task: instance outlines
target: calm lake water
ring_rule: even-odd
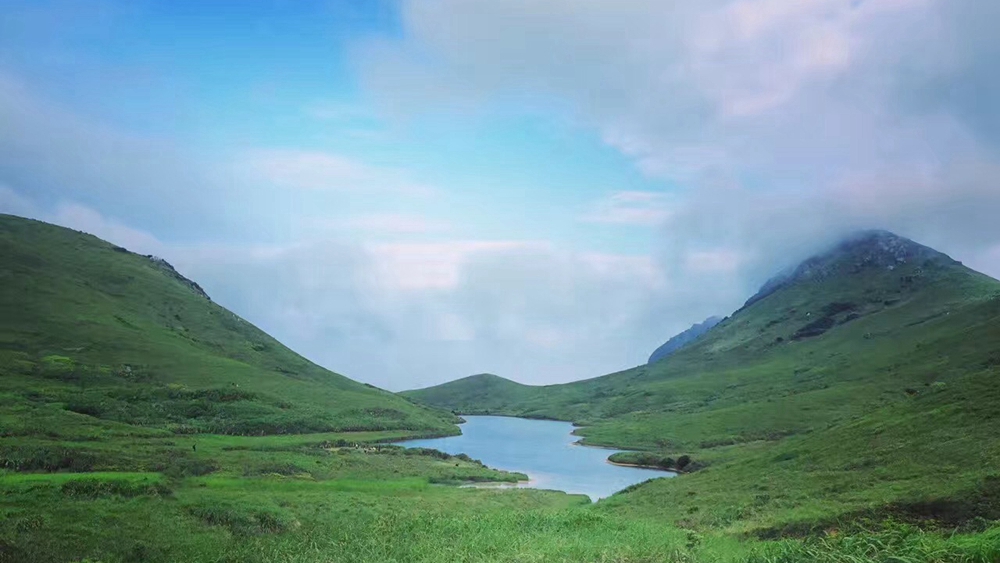
[[[606,497],[630,485],[657,477],[673,477],[673,473],[655,470],[616,466],[605,461],[615,450],[579,446],[572,443],[580,438],[570,435],[574,428],[570,423],[490,416],[464,416],[467,422],[461,425],[462,436],[406,441],[399,444],[404,446],[433,448],[451,454],[464,453],[494,468],[525,473],[531,480],[518,486],[559,490],[571,493],[588,495],[594,500]]]

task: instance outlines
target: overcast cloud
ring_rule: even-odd
[[[1000,20],[1000,4],[970,0],[716,0],[699,2],[563,0],[401,0],[400,33],[365,36],[350,45],[351,61],[367,96],[387,123],[515,113],[591,132],[649,178],[672,188],[649,192],[608,187],[607,194],[572,212],[574,221],[597,228],[649,229],[656,234],[652,253],[612,253],[535,237],[483,236],[428,213],[445,196],[416,172],[307,146],[238,144],[228,151],[200,154],[167,137],[138,132],[84,114],[33,90],[31,84],[0,66],[0,211],[32,216],[88,231],[138,251],[163,256],[206,288],[211,296],[310,358],[348,376],[399,391],[487,371],[535,384],[596,376],[640,363],[667,337],[713,314],[729,314],[773,273],[857,228],[886,228],[938,248],[982,271],[1000,277],[1000,42],[991,23]],[[333,209],[350,213],[347,219],[329,219]]]

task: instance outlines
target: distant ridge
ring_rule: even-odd
[[[695,324],[688,329],[672,337],[666,342],[655,350],[649,358],[647,364],[652,364],[666,358],[695,341],[721,322],[724,318],[716,316],[712,316],[701,323]]]
[[[417,390],[405,391],[400,394],[418,403],[448,409],[460,414],[498,414],[526,398],[537,388],[519,383],[493,374],[484,373],[469,376],[439,385]]]

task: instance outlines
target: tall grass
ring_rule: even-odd
[[[1000,560],[1000,528],[993,528],[981,534],[961,534],[949,535],[925,531],[913,526],[900,524],[890,525],[883,529],[808,540],[788,540],[765,543],[757,547],[744,559],[744,563],[798,563],[802,562],[825,563],[995,563]]]

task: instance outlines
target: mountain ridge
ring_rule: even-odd
[[[208,431],[231,434],[293,433],[356,429],[409,429],[446,434],[455,432],[451,417],[334,373],[305,359],[242,318],[212,301],[200,286],[159,258],[137,254],[88,234],[34,220],[0,214],[0,274],[5,290],[0,298],[0,369],[7,373],[0,390],[42,388],[35,400],[54,409],[63,404],[62,417],[73,413],[111,422],[124,422],[185,432]]]
[[[647,364],[652,364],[665,358],[695,341],[724,320],[723,317],[716,316],[712,316],[700,323],[696,323],[689,328],[674,336],[669,339],[652,353],[648,359]]]
[[[745,307],[765,298],[775,291],[793,284],[819,279],[832,275],[831,262],[848,258],[855,273],[864,268],[881,267],[891,270],[912,260],[939,260],[961,265],[945,254],[885,230],[877,229],[868,229],[853,233],[844,238],[827,250],[810,256],[788,271],[779,273],[766,281],[756,294],[750,297],[744,305]]]

